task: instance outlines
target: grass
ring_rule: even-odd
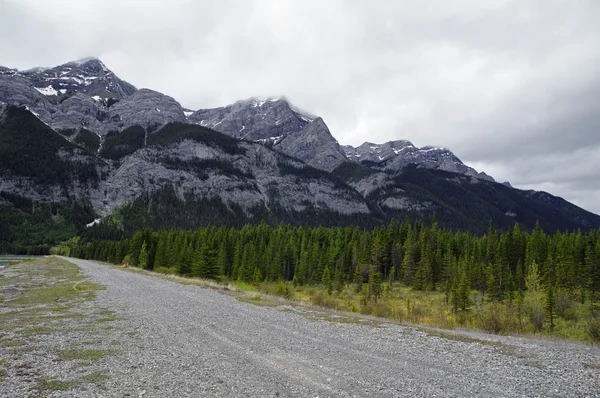
[[[101,384],[111,378],[105,372],[99,371],[95,371],[97,372],[92,372],[83,376],[82,380],[88,383],[99,384]]]
[[[252,295],[240,295],[236,296],[236,299],[241,302],[253,304],[259,306],[275,307],[283,304],[282,302],[271,298],[270,297],[254,294]]]
[[[39,392],[52,391],[67,391],[73,389],[78,383],[74,381],[62,381],[57,379],[51,378],[44,378],[38,382],[36,388]]]
[[[10,339],[6,339],[0,342],[0,346],[7,348],[15,347],[19,347],[25,345],[25,343],[24,342],[20,340]]]
[[[64,349],[59,354],[59,358],[63,360],[77,360],[92,361],[96,361],[102,358],[107,355],[116,353],[111,350],[87,349]]]
[[[116,316],[112,315],[105,317],[96,319],[95,322],[97,323],[112,322],[117,320]]]
[[[36,335],[44,335],[51,334],[53,330],[49,327],[43,326],[37,326],[35,327],[28,328],[23,330],[23,333],[29,336]]]
[[[51,377],[42,370],[33,375],[27,376],[29,380],[37,383],[31,392],[35,395],[46,395],[51,391],[67,391],[82,383],[100,384],[109,377],[101,372],[76,375],[85,371],[86,366],[118,351],[85,346],[63,350],[43,345],[45,340],[34,337],[52,334],[59,336],[85,329],[86,335],[93,335],[98,324],[117,320],[113,312],[105,309],[96,310],[91,312],[81,304],[94,299],[97,291],[104,287],[91,283],[85,279],[76,265],[55,257],[40,257],[11,264],[10,268],[0,276],[0,292],[3,299],[1,305],[4,312],[0,314],[0,328],[3,332],[0,341],[0,379],[12,374],[16,377],[26,377],[17,371],[11,373],[11,366],[4,355],[20,356],[24,352],[38,354],[42,352],[44,357],[50,360],[75,361],[82,370],[72,375],[75,380],[65,381]],[[99,345],[103,344],[104,340],[98,339]]]

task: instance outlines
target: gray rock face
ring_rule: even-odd
[[[120,101],[108,109],[108,122],[102,124],[102,133],[106,133],[112,130],[119,131],[127,127],[134,125],[138,125],[153,130],[171,122],[179,122],[183,123],[187,120],[180,104],[171,97],[155,91],[147,89],[140,89],[135,94]]]
[[[269,203],[277,203],[287,210],[301,211],[310,206],[320,210],[328,210],[346,214],[369,213],[369,209],[360,195],[355,190],[336,187],[333,181],[321,178],[301,177],[289,174],[282,170],[281,165],[286,164],[298,169],[306,167],[303,163],[291,160],[259,144],[251,143],[241,144],[246,151],[244,155],[230,155],[220,150],[192,140],[186,140],[164,146],[147,147],[123,159],[106,180],[102,182],[98,190],[101,195],[92,199],[93,206],[104,216],[119,206],[130,202],[145,192],[157,190],[166,185],[174,184],[177,193],[183,198],[185,193],[191,193],[195,196],[211,198],[218,197],[225,203],[233,203],[247,209],[257,206],[269,207]],[[208,167],[201,176],[191,171],[173,169],[163,162],[165,158],[175,158],[183,161],[198,160],[217,160],[229,163],[236,169],[246,174],[246,177],[224,173],[218,169]]]
[[[115,98],[120,99],[133,95],[136,90],[134,86],[120,79],[98,59],[89,57],[78,61],[71,62],[52,68],[35,68],[24,71],[13,71],[13,75],[20,75],[31,81],[32,85],[44,95],[60,97],[62,95],[76,93],[82,93],[91,97],[96,96],[103,98]]]
[[[92,58],[65,64],[54,68],[36,68],[25,71],[21,71],[0,67],[0,101],[15,105],[25,105],[42,120],[54,129],[85,128],[102,135],[115,130],[119,131],[130,126],[137,124],[152,130],[174,121],[185,122],[186,118],[181,105],[171,97],[148,89],[137,90],[134,86],[120,79],[98,59]]]
[[[330,172],[332,171],[343,162],[347,160],[339,144],[331,134],[327,126],[320,117],[305,126],[301,131],[288,134],[273,144],[273,148],[286,154],[297,158],[303,161],[310,166]]]
[[[40,184],[27,176],[4,171],[0,179],[0,191],[20,195],[37,201],[56,202],[70,198],[88,199],[96,211],[103,216],[147,193],[169,186],[183,199],[187,194],[205,198],[218,198],[227,204],[234,204],[248,210],[257,207],[269,208],[274,205],[279,209],[299,212],[309,208],[346,214],[369,213],[369,208],[360,194],[350,187],[341,186],[326,174],[316,175],[302,171],[308,167],[303,163],[257,143],[249,142],[239,142],[239,150],[226,152],[223,148],[211,141],[205,143],[190,139],[175,141],[168,144],[147,146],[117,161],[106,160],[70,143],[49,128],[43,133],[55,135],[59,143],[53,147],[60,161],[65,162],[64,170],[73,170],[73,176],[67,176],[59,183]],[[76,170],[84,166],[89,170],[95,170],[98,178],[78,179]],[[9,105],[0,105],[0,123],[6,123],[4,110]],[[155,96],[153,92],[144,93],[141,89],[137,94]],[[196,167],[183,167],[184,164],[196,164]]]
[[[284,98],[253,98],[240,101],[225,107],[196,111],[188,117],[188,122],[208,127],[236,138],[251,140],[263,140],[275,137],[281,137],[301,130],[314,119],[314,116],[306,114],[293,106]]]
[[[31,109],[36,115],[46,122],[51,119],[51,115],[57,111],[55,106],[48,101],[44,96],[34,89],[29,80],[21,76],[17,76],[2,74],[0,70],[0,101],[12,105],[24,105]]]
[[[478,172],[472,168],[466,165],[447,148],[427,146],[422,148],[415,147],[411,142],[404,140],[392,141],[380,145],[367,142],[358,147],[346,146],[343,148],[349,159],[365,164],[378,169],[393,173],[397,173],[410,164],[415,164],[421,167],[442,170],[455,173],[467,175],[475,178],[490,181],[495,181],[492,177],[482,172]]]

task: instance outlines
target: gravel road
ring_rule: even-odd
[[[503,397],[527,397],[542,396],[567,397],[600,396],[600,348],[580,344],[469,333],[467,338],[452,339],[418,328],[390,324],[370,325],[334,322],[309,316],[290,306],[270,307],[246,303],[213,289],[175,283],[161,278],[130,272],[84,260],[67,259],[79,266],[92,281],[107,286],[106,290],[99,292],[95,305],[112,309],[119,319],[114,324],[118,330],[135,330],[133,337],[121,342],[120,354],[106,359],[101,365],[109,368],[110,378],[99,395],[108,396],[178,397],[187,396],[279,397],[292,396],[310,397],[343,396],[449,397],[454,396]]]

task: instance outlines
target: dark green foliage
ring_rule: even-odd
[[[120,132],[111,132],[104,136],[104,142],[100,154],[102,157],[114,160],[120,159],[136,151],[144,146],[146,134],[145,130],[141,127],[136,125],[128,128]]]
[[[144,194],[129,204],[122,207],[110,217],[103,219],[101,223],[85,230],[83,237],[87,240],[118,239],[131,236],[135,231],[148,227],[155,229],[166,229],[170,228],[191,229],[209,225],[241,227],[248,223],[259,223],[263,220],[270,225],[275,226],[281,223],[288,223],[292,225],[320,225],[343,226],[353,223],[367,227],[373,227],[381,223],[368,215],[343,215],[338,213],[307,209],[301,212],[288,211],[273,204],[269,209],[262,207],[256,207],[245,211],[239,206],[232,203],[226,204],[217,198],[196,197],[192,194],[187,194],[183,200],[177,196],[172,186],[167,186],[160,190]]]
[[[555,287],[549,284],[546,288],[545,307],[546,313],[548,317],[550,326],[551,330],[554,328],[554,323],[556,308],[556,304]]]
[[[369,176],[369,175],[379,172],[376,170],[358,163],[350,162],[345,162],[340,164],[337,168],[333,170],[332,174],[347,182],[358,181]]]
[[[83,230],[84,225],[93,219],[95,215],[90,205],[75,201],[62,203],[46,204],[35,203],[14,195],[2,194],[0,198],[0,252],[14,252],[23,247],[31,247],[43,245],[52,245],[71,239]]]
[[[254,175],[243,171],[234,167],[232,163],[226,160],[216,159],[197,159],[183,160],[179,158],[167,157],[162,157],[158,160],[164,164],[167,168],[192,172],[197,175],[202,179],[207,179],[208,175],[207,171],[212,170],[217,170],[221,173],[228,176],[252,179],[254,179]]]
[[[294,285],[323,285],[330,294],[350,288],[361,295],[362,303],[377,302],[383,294],[383,279],[416,289],[444,291],[455,312],[463,316],[472,308],[471,289],[487,292],[492,312],[506,301],[508,306],[516,305],[520,314],[528,317],[536,330],[542,329],[546,319],[552,329],[555,317],[562,313],[556,298],[583,291],[585,299],[593,304],[599,296],[592,294],[590,281],[598,272],[598,265],[589,253],[596,253],[600,245],[600,230],[583,235],[579,232],[548,235],[537,229],[530,235],[516,227],[503,234],[488,224],[488,234],[478,237],[463,232],[455,233],[437,226],[435,222],[430,228],[419,222],[411,223],[406,220],[400,224],[395,222],[369,230],[362,230],[357,227],[342,227],[334,228],[281,225],[274,227],[264,223],[237,227],[207,225],[199,229],[158,231],[147,228],[135,232],[132,238],[109,241],[95,241],[72,247],[71,255],[119,263],[127,254],[132,264],[148,268],[163,267],[184,275],[221,280],[237,280],[257,285],[267,282],[290,282]],[[566,289],[555,286],[543,272],[551,268],[553,257],[562,257],[567,274],[579,275]],[[526,276],[522,286],[528,290],[523,300],[522,288],[512,280],[520,263]],[[547,253],[538,266],[536,257],[530,254],[537,251]],[[147,217],[148,213],[138,213],[135,218]]]
[[[149,135],[147,141],[147,145],[163,145],[181,141],[185,139],[190,139],[222,150],[226,153],[233,155],[238,154],[245,154],[245,150],[238,139],[220,133],[202,126],[179,123],[169,123],[161,129]]]
[[[75,138],[74,138],[73,142],[79,145],[89,151],[95,153],[98,151],[100,144],[100,137],[96,134],[86,129],[81,129]]]
[[[327,265],[323,271],[322,282],[322,284],[326,287],[329,294],[332,294],[333,290],[333,285],[330,271],[328,266]]]
[[[369,299],[375,302],[380,298],[382,289],[381,288],[381,284],[382,280],[380,271],[379,271],[378,267],[372,266],[369,274],[368,289],[368,293]]]
[[[430,218],[433,214],[440,225],[455,230],[467,230],[480,234],[487,232],[490,218],[494,221],[497,229],[508,230],[517,222],[531,230],[537,221],[546,231],[588,229],[600,227],[600,217],[571,205],[559,198],[551,199],[546,193],[530,193],[509,188],[502,184],[486,181],[473,179],[467,176],[443,171],[421,168],[411,165],[394,177],[394,186],[373,193],[368,199],[373,202],[380,202],[392,195],[399,188],[403,190],[402,196],[421,202],[428,202],[432,205],[427,211],[417,212],[383,209],[389,217],[403,218],[407,216],[413,220]],[[515,218],[506,214],[516,214]]]
[[[25,109],[9,105],[0,116],[0,171],[4,174],[13,177],[28,177],[41,186],[58,185],[65,187],[71,182],[76,179],[83,183],[89,182],[97,183],[99,179],[93,163],[74,163],[63,160],[59,155],[59,151],[69,152],[75,150],[76,146],[57,133]]]

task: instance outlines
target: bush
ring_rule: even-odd
[[[294,291],[290,288],[289,284],[282,281],[279,281],[273,284],[268,284],[266,283],[261,286],[261,289],[267,294],[279,296],[283,297],[287,299],[292,299],[294,295]]]
[[[587,336],[591,339],[592,342],[596,344],[600,344],[600,318],[592,318],[587,321],[586,328],[585,326]]]
[[[177,274],[177,270],[175,268],[163,267],[155,267],[153,271],[157,273],[164,274]]]
[[[393,310],[389,303],[379,301],[381,302],[369,302],[361,308],[361,313],[367,315],[372,315],[377,317],[386,318],[392,318]]]
[[[316,295],[311,296],[311,298],[312,304],[324,307],[337,309],[337,307],[336,300],[329,295],[328,296],[327,292],[320,291],[315,294]]]
[[[503,334],[512,331],[518,330],[518,320],[514,312],[512,307],[499,303],[492,303],[485,306],[476,314],[475,321],[476,327],[489,333],[498,334]]]

